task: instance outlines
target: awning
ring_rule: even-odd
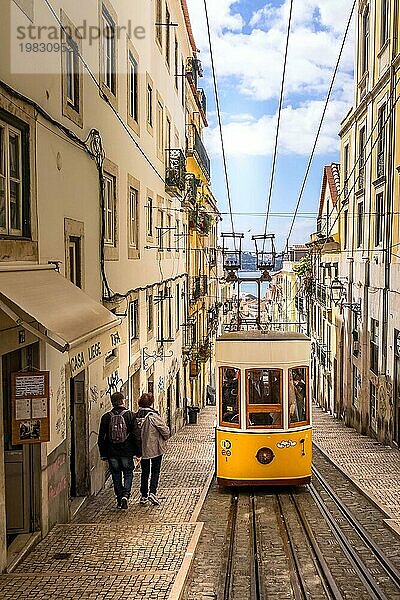
[[[22,269],[17,267],[13,269],[0,270],[0,309],[7,313],[16,323],[24,327],[62,352],[70,351],[71,370],[77,372],[89,363],[106,354],[121,343],[120,320],[100,303],[94,300],[53,269],[45,268]],[[74,370],[72,360],[73,356],[78,361]]]

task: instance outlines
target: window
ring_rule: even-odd
[[[129,115],[134,121],[138,122],[138,105],[139,107],[138,98],[138,65],[134,57],[130,51],[129,53]]]
[[[28,173],[23,171],[25,166],[25,171],[28,166],[26,160],[26,165],[23,165],[23,155],[28,147],[28,141],[25,132],[16,128],[7,123],[0,120],[0,233],[16,236],[22,236],[24,233],[24,212],[28,213],[28,206],[24,207],[24,178],[28,179]]]
[[[181,97],[182,105],[184,108],[185,104],[185,91],[186,77],[184,76],[186,71],[185,70],[185,65],[183,61],[182,61],[181,65],[182,69],[181,86]]]
[[[381,47],[383,47],[387,41],[389,37],[389,0],[381,0]]]
[[[176,284],[175,293],[175,298],[176,318],[176,331],[178,332],[180,329],[180,321],[181,317],[180,310],[180,304],[181,300],[180,295],[180,283]]]
[[[150,127],[153,127],[153,90],[151,84],[148,83],[147,88],[147,122]]]
[[[361,46],[361,75],[364,75],[368,69],[369,63],[369,55],[370,33],[370,18],[369,7],[367,7],[364,12],[362,16],[362,23]]]
[[[159,293],[158,308],[158,342],[162,344],[163,342],[164,344],[164,334],[165,330],[164,321],[164,291],[162,288]]]
[[[169,151],[171,148],[171,120],[168,116],[166,120],[166,147]]]
[[[171,42],[171,18],[169,10],[167,4],[166,7],[166,28],[165,26],[166,34],[166,61],[169,68],[170,65]]]
[[[378,111],[378,129],[377,152],[377,177],[379,178],[385,176],[385,121],[386,109],[386,105],[382,105]]]
[[[147,236],[152,238],[153,234],[153,198],[149,197],[148,197],[146,217],[146,224]]]
[[[65,42],[64,48],[65,62],[66,94],[66,101],[71,108],[79,113],[79,53],[77,44],[72,38],[68,36]]]
[[[129,246],[137,250],[139,246],[139,242],[138,237],[139,237],[138,216],[138,191],[131,187],[129,191]]]
[[[168,328],[167,335],[168,341],[173,341],[173,321],[172,300],[172,295],[171,290],[169,287],[167,290],[168,305],[168,309],[167,320]]]
[[[353,365],[352,397],[352,403],[355,408],[359,407],[358,406],[359,391],[361,384],[361,379],[357,367]]]
[[[349,181],[348,183],[349,175],[349,146],[348,144],[344,147],[343,166],[343,180],[344,188],[343,186],[344,196],[344,201],[347,201],[349,192]]]
[[[363,244],[364,231],[363,227],[364,223],[364,205],[363,201],[358,203],[357,222],[357,248],[361,248]]]
[[[162,104],[159,100],[157,103],[157,151],[159,155],[163,157],[164,153],[164,109]]]
[[[102,41],[103,83],[114,96],[116,96],[116,28],[115,23],[111,16],[105,7],[103,5],[102,14]]]
[[[308,367],[297,367],[299,368],[289,369],[288,373],[289,379],[289,420],[290,426],[297,426],[309,421],[308,408],[308,398],[309,394],[308,389]]]
[[[155,30],[156,40],[158,44],[162,47],[162,24],[163,20],[162,11],[162,0],[156,0],[156,21]]]
[[[376,430],[377,411],[378,407],[378,403],[377,386],[375,385],[371,382],[370,385],[370,425],[372,429]]]
[[[115,215],[116,193],[116,182],[115,177],[106,173],[104,175],[104,242],[108,245],[115,245]]]
[[[275,369],[255,369],[251,370],[246,370],[246,387],[247,409],[247,427],[281,428],[283,423],[282,406],[282,371]]]
[[[371,323],[370,346],[370,370],[377,375],[378,373],[378,367],[379,345],[379,323],[376,319],[371,319]]]
[[[175,248],[178,253],[180,250],[181,237],[180,230],[180,222],[177,218],[176,223],[175,244]]]
[[[362,127],[359,132],[359,146],[358,169],[359,173],[358,180],[358,189],[364,189],[365,179],[365,127]]]
[[[68,247],[68,257],[69,265],[68,263],[69,277],[70,281],[75,285],[80,288],[82,288],[81,258],[81,238],[73,236],[69,236]]]
[[[345,210],[343,214],[343,243],[344,249],[347,249],[348,243],[348,210]]]
[[[225,427],[240,428],[240,370],[232,367],[220,367],[219,371],[220,387],[220,424]]]
[[[158,239],[158,250],[161,252],[165,251],[164,250],[164,237],[165,233],[164,222],[164,211],[161,209],[159,209],[159,218]]]
[[[168,214],[167,217],[166,225],[167,227],[167,251],[170,252],[171,252],[172,248],[172,222],[171,215]]]
[[[153,318],[154,312],[154,308],[153,295],[152,291],[148,291],[146,294],[147,312],[147,327],[148,331],[152,331],[153,329],[154,317]]]
[[[135,300],[129,304],[129,330],[130,340],[131,346],[138,340],[139,336],[139,330],[138,326],[139,322],[139,317],[138,310],[139,312],[138,300]]]
[[[383,242],[384,218],[384,197],[383,193],[376,194],[375,203],[375,246],[380,246]]]
[[[175,86],[176,90],[178,90],[179,72],[178,74],[179,65],[178,67],[179,61],[179,46],[177,37],[175,34],[175,44],[174,59],[175,79]]]

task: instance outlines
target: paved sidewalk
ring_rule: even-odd
[[[198,425],[186,426],[171,439],[168,451],[163,460],[159,492],[161,507],[139,506],[139,473],[135,474],[133,495],[128,512],[116,509],[113,491],[109,486],[95,498],[85,504],[72,523],[55,526],[49,534],[13,573],[0,576],[0,599],[74,600],[78,599],[103,600],[133,600],[143,598],[151,600],[177,600],[203,524],[196,522],[213,473],[214,450],[213,424],[215,417],[215,408],[209,407],[200,412]]]
[[[362,435],[327,413],[320,408],[313,406],[314,428],[314,441],[318,446],[339,468],[388,515],[388,523],[400,534],[400,451],[384,445],[369,437]]]

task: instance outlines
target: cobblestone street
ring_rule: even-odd
[[[41,600],[110,599],[146,598],[159,600],[177,597],[182,580],[182,573],[186,571],[190,553],[201,531],[202,525],[196,522],[203,498],[213,471],[213,424],[216,409],[210,408],[203,411],[196,426],[187,426],[171,439],[162,467],[159,495],[162,502],[160,507],[139,506],[139,472],[135,474],[133,495],[128,511],[116,510],[113,492],[109,485],[99,496],[85,504],[72,523],[56,526],[34,551],[13,573],[0,576],[0,595],[1,599],[37,598]]]
[[[139,506],[138,472],[135,476],[133,496],[128,512],[116,510],[113,492],[109,485],[101,494],[84,505],[71,524],[57,525],[28,557],[13,573],[0,576],[0,595],[2,599],[36,598],[52,600],[145,598],[151,600],[177,600],[181,593],[196,550],[191,577],[195,585],[186,589],[184,597],[197,600],[215,597],[211,581],[218,576],[223,545],[229,494],[213,485],[210,499],[213,516],[211,520],[201,510],[213,471],[213,424],[215,416],[215,408],[206,408],[199,416],[199,425],[187,426],[172,438],[163,465],[160,489],[161,507]],[[394,529],[400,522],[400,454],[358,434],[318,408],[314,408],[315,441],[367,494],[385,510]]]

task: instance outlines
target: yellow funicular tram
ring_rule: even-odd
[[[253,330],[249,331],[232,331],[223,334],[216,343],[218,413],[216,431],[216,474],[218,483],[225,486],[256,485],[302,485],[310,482],[312,457],[312,433],[309,377],[309,369],[311,346],[310,339],[303,333]]]

